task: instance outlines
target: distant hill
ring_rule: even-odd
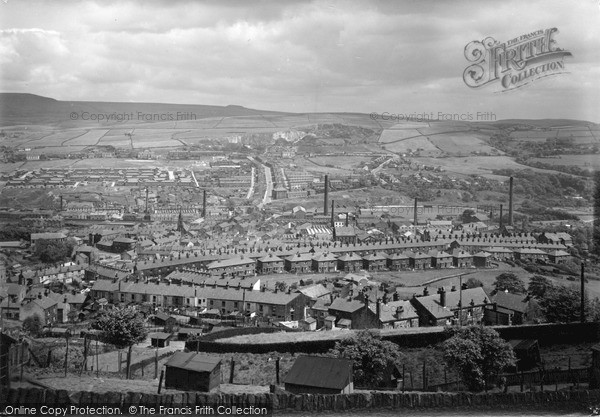
[[[74,124],[69,115],[73,112],[81,113],[86,112],[98,114],[127,113],[134,113],[141,112],[147,114],[176,113],[194,113],[198,119],[212,117],[224,117],[266,115],[283,115],[287,113],[249,109],[238,105],[220,106],[176,104],[168,103],[107,102],[71,101],[61,101],[46,97],[23,93],[0,93],[0,125],[35,124]]]

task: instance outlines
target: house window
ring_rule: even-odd
[[[250,303],[246,303],[246,309],[250,310],[251,306]]]
[[[210,300],[210,305],[213,306],[214,304],[214,300]]]
[[[237,309],[238,307],[238,302],[234,302],[234,308]]]
[[[223,306],[221,307],[225,307],[226,303],[225,301],[222,301],[221,305]]]

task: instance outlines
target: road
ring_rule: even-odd
[[[263,165],[265,173],[266,181],[266,189],[265,194],[263,198],[262,204],[263,206],[270,203],[271,202],[271,198],[273,187],[272,176],[271,169],[265,165]]]
[[[254,163],[262,166],[264,170],[266,181],[266,190],[262,202],[258,204],[258,208],[263,208],[267,204],[271,203],[271,197],[273,188],[272,175],[270,168],[251,157],[247,158]]]
[[[252,167],[251,170],[251,183],[246,199],[249,200],[253,197],[252,196],[254,193],[255,179],[254,181],[255,173],[255,167]]]

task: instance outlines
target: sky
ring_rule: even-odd
[[[251,108],[295,112],[345,112],[405,114],[417,113],[472,114],[490,112],[498,119],[517,118],[567,118],[600,122],[600,4],[598,0],[482,1],[244,1],[48,1],[2,0],[0,7],[0,91],[31,93],[62,100],[147,102],[219,105],[240,105]],[[557,46],[572,53],[564,60],[567,73],[540,79],[522,88],[503,93],[498,82],[479,88],[468,88],[462,77],[469,63],[465,57],[466,44],[489,37],[502,42],[548,27],[559,29],[554,36]]]

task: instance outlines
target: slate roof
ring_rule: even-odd
[[[529,304],[529,300],[528,300],[526,295],[520,294],[514,294],[501,291],[492,296],[492,301],[496,303],[498,307],[501,307],[509,310],[516,311],[521,313],[525,313]]]
[[[306,296],[307,297],[313,299],[317,299],[326,295],[331,294],[331,291],[322,285],[320,284],[316,284],[309,287],[302,288],[297,291],[300,292]]]
[[[415,301],[419,303],[437,319],[451,317],[455,314],[452,312],[459,309],[458,305],[460,300],[460,295],[461,291],[452,291],[450,292],[446,292],[446,307],[442,307],[440,301],[440,294],[435,294],[416,298]],[[463,309],[468,308],[472,299],[476,306],[485,304],[484,300],[490,301],[484,290],[480,287],[462,290],[462,305]]]
[[[352,313],[358,311],[366,305],[362,301],[354,299],[350,301],[345,298],[336,298],[329,307],[329,310],[341,311],[342,312]]]
[[[284,379],[284,383],[302,386],[342,390],[352,382],[353,364],[351,360],[326,357],[310,356],[299,356]]]
[[[217,357],[203,355],[198,353],[190,352],[176,352],[168,361],[164,366],[189,370],[197,372],[212,372],[221,363],[221,359]]]

